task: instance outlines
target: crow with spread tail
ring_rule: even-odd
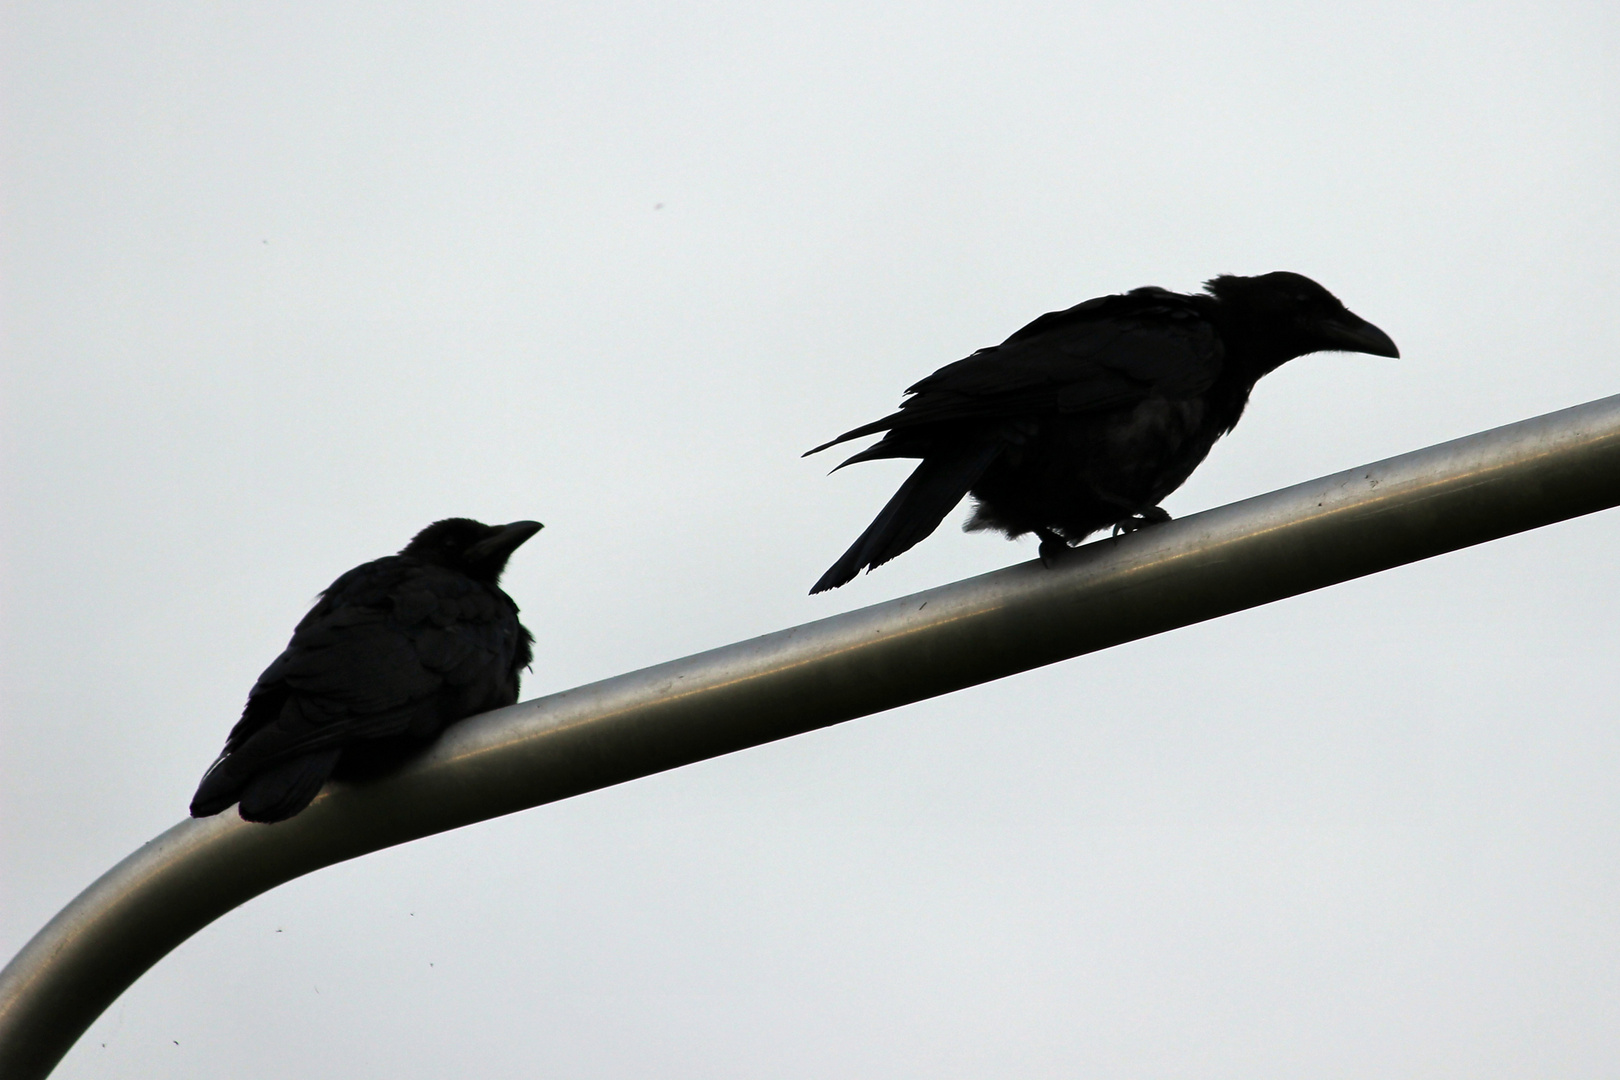
[[[457,517],[428,525],[398,554],[363,564],[335,580],[297,627],[287,648],[259,677],[222,753],[203,778],[189,809],[193,817],[211,816],[237,804],[242,818],[257,822],[283,821],[306,808],[330,776],[360,778],[387,770],[430,742],[449,724],[517,701],[520,672],[531,663],[533,638],[518,620],[518,608],[498,584],[511,553],[543,527],[530,520],[495,527]]]
[[[1185,481],[1218,439],[1238,423],[1256,381],[1291,359],[1326,349],[1398,357],[1398,348],[1385,332],[1355,315],[1321,285],[1296,273],[1277,272],[1254,277],[1219,276],[1193,296],[1150,287],[1094,299],[1036,319],[1003,342],[942,368],[913,386],[898,411],[808,451],[883,432],[883,439],[839,465],[885,458],[920,458],[920,463],[864,533],[812,588],[812,594],[835,588],[901,554],[929,535],[966,494],[977,506],[965,528],[1040,537],[1043,562],[1105,527],[1128,532],[1170,517],[1157,505]]]

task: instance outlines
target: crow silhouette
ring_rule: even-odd
[[[197,817],[214,815],[236,803],[244,820],[277,822],[303,811],[331,775],[362,777],[382,773],[431,741],[448,725],[471,715],[516,702],[521,672],[532,661],[532,635],[519,623],[517,606],[497,584],[511,553],[543,527],[530,520],[495,527],[454,517],[425,527],[400,553],[364,564],[337,578],[298,625],[287,648],[259,677],[221,755],[204,776],[189,809]]]
[[[1170,518],[1158,504],[1184,482],[1220,437],[1237,424],[1257,380],[1289,360],[1316,351],[1337,350],[1396,357],[1399,349],[1386,333],[1352,313],[1321,285],[1297,273],[1276,272],[1254,277],[1220,275],[1192,296],[1151,287],[1091,300],[1038,318],[1001,343],[946,366],[911,387],[899,410],[810,450],[811,454],[854,438],[884,432],[883,439],[839,465],[885,458],[919,458],[921,462],[862,535],[810,590],[826,591],[892,559],[928,536],[965,495],[973,495],[977,507],[965,528],[1040,537],[1043,562],[1104,527],[1128,531]]]

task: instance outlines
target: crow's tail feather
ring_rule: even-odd
[[[315,752],[292,759],[259,773],[246,786],[240,798],[239,813],[245,821],[269,823],[284,820],[297,814],[310,804],[332,772],[343,749],[339,747]]]
[[[301,755],[245,776],[229,756],[222,758],[206,774],[190,806],[192,817],[213,816],[238,803],[241,816],[247,821],[272,822],[294,816],[311,802],[335,767],[342,750],[340,746]]]
[[[190,804],[190,816],[195,817],[214,816],[237,802],[246,779],[234,773],[228,754],[220,757],[209,769],[203,778]]]
[[[814,594],[836,588],[853,579],[863,569],[872,569],[896,557],[932,533],[984,473],[1002,449],[1000,441],[980,441],[949,452],[931,455],[922,461],[866,530],[810,590]]]

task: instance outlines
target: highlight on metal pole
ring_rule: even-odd
[[[266,890],[324,866],[407,841],[894,707],[1536,527],[1620,505],[1620,395],[1392,458],[1077,549],[1049,567],[1028,563],[530,701],[464,721],[400,773],[363,785],[330,784],[305,813],[275,826],[251,825],[231,813],[178,823],[109,870],[50,921],[0,973],[0,1078],[30,1080],[46,1076],[95,1018],[147,969],[209,922]]]

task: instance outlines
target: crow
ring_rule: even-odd
[[[1038,535],[1043,563],[1102,528],[1129,531],[1170,518],[1158,504],[1186,480],[1218,439],[1236,425],[1259,378],[1299,355],[1331,349],[1398,358],[1398,348],[1385,332],[1353,314],[1321,285],[1297,273],[1276,272],[1254,277],[1219,275],[1191,296],[1150,286],[1092,300],[1039,317],[1002,342],[944,367],[912,386],[897,412],[847,432],[805,454],[883,431],[883,439],[837,466],[884,458],[918,458],[920,463],[868,528],[810,591],[829,591],[892,559],[927,537],[966,494],[977,504],[965,529]]]
[[[495,526],[453,517],[427,526],[399,553],[355,567],[329,586],[296,628],[286,650],[259,676],[221,754],[204,776],[189,808],[193,817],[212,816],[237,803],[243,820],[274,823],[303,811],[331,775],[360,779],[387,770],[433,740],[448,724],[517,701],[520,673],[532,660],[532,635],[518,620],[518,607],[497,584],[511,553],[543,527],[533,520]]]

